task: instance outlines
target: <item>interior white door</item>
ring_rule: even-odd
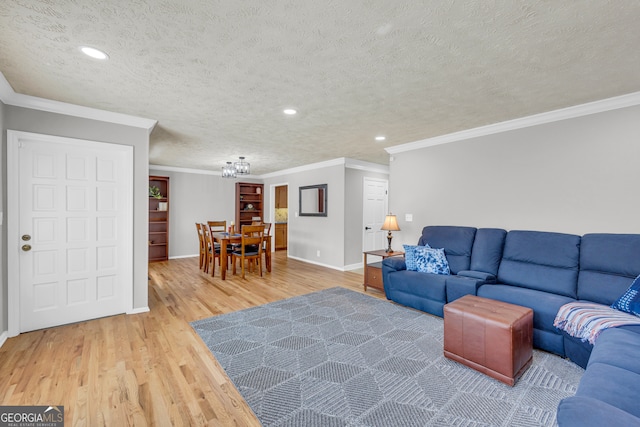
[[[8,135],[9,148],[18,170],[10,170],[10,197],[16,197],[18,210],[10,212],[9,220],[16,223],[15,234],[8,236],[9,252],[16,256],[18,280],[10,287],[10,299],[20,313],[10,313],[10,317],[19,321],[19,333],[126,312],[132,301],[132,226],[133,222],[132,187],[133,160],[132,147],[128,146],[10,131]]]
[[[364,178],[363,198],[363,222],[364,226],[363,235],[363,251],[382,249],[386,248],[385,231],[380,230],[384,222],[386,216],[388,203],[388,181],[384,180],[369,178]]]

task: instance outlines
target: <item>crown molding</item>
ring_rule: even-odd
[[[379,173],[388,175],[390,173],[388,165],[385,165],[358,160],[356,159],[346,158],[345,167],[347,168],[366,171],[371,172]]]
[[[264,179],[297,173],[335,166],[345,166],[343,167],[379,173],[389,174],[389,166],[367,162],[349,158],[342,157],[334,159],[282,170],[262,175],[258,178]]]
[[[3,74],[0,71],[0,101],[8,105],[61,114],[77,117],[123,125],[146,129],[149,135],[157,123],[157,120],[144,118],[87,107],[21,94],[15,92]]]
[[[204,170],[200,169],[187,168],[168,166],[156,165],[150,164],[149,169],[165,171],[196,174],[207,175],[214,175],[221,176],[221,172],[219,171]]]
[[[255,176],[250,175],[244,176],[247,178],[260,179],[264,179],[308,171],[335,166],[343,166],[347,168],[389,175],[389,166],[344,157],[306,165]],[[150,164],[148,169],[153,170],[186,173],[221,176],[221,172],[208,170],[196,169],[168,166],[156,165]]]
[[[563,120],[581,117],[587,115],[640,105],[640,91],[628,94],[556,110],[525,117],[466,130],[413,142],[384,148],[391,155],[408,151],[484,136]]]
[[[343,165],[345,164],[345,158],[337,158],[331,160],[320,162],[310,164],[278,171],[261,175],[260,178],[264,179],[271,178],[279,176],[286,175],[319,169],[329,167]]]

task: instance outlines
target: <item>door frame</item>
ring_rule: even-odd
[[[272,234],[271,238],[272,242],[272,252],[275,252],[275,198],[275,187],[286,186],[289,190],[289,185],[288,181],[283,183],[275,183],[269,185],[269,220],[272,224]],[[288,239],[288,233],[287,236],[287,255],[289,250]],[[288,222],[290,219],[290,211],[288,217]]]
[[[129,208],[129,220],[126,226],[130,229],[128,235],[133,236],[133,200],[134,196],[133,175],[133,147],[105,142],[12,130],[7,130],[7,259],[8,263],[7,274],[8,280],[7,293],[8,318],[7,330],[8,336],[13,337],[20,334],[20,278],[19,259],[20,253],[17,245],[12,248],[12,242],[19,242],[20,237],[19,222],[19,150],[21,139],[35,140],[74,145],[86,143],[95,144],[95,143],[121,147],[127,156],[127,161],[131,167],[130,183],[131,201]],[[133,308],[134,279],[133,274],[133,260],[129,270],[130,279],[123,291],[125,312],[131,312]],[[133,237],[124,249],[128,252],[127,259],[133,259]]]
[[[365,221],[365,215],[366,193],[366,182],[369,181],[385,183],[386,185],[386,191],[384,205],[385,217],[389,210],[389,181],[388,179],[368,177],[363,177],[362,198],[362,233],[361,237],[362,241],[362,251],[368,250],[365,247],[366,238]],[[387,247],[384,244],[383,247]],[[383,220],[384,223],[384,217]]]

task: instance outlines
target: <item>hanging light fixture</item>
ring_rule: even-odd
[[[235,171],[237,175],[249,175],[250,173],[250,164],[244,160],[246,158],[242,156],[240,156],[238,161],[234,163]]]
[[[232,163],[233,162],[227,162],[225,163],[227,164],[222,167],[222,177],[225,178],[236,178],[236,170]]]

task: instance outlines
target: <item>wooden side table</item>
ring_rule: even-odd
[[[387,252],[384,250],[363,251],[364,261],[364,281],[363,285],[366,292],[368,286],[380,290],[384,292],[382,273],[381,266],[382,268],[382,262],[378,262],[370,264],[367,264],[367,255],[374,255],[380,257],[384,260],[386,258],[396,256],[404,256],[404,251],[397,251]]]

